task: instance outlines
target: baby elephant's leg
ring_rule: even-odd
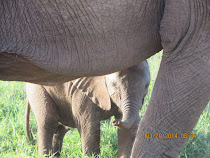
[[[56,132],[55,133],[53,137],[52,145],[53,151],[53,152],[57,158],[58,156],[59,158],[60,154],[62,147],[63,139],[65,135],[68,130],[62,125],[59,125]]]
[[[78,130],[80,134],[81,138],[82,146],[82,150],[84,154],[90,156],[95,155],[95,156],[100,154],[100,121],[95,119],[93,116],[87,116],[86,118],[82,120],[80,127],[78,127]]]
[[[46,104],[45,108],[41,108],[38,110],[42,111],[41,116],[37,118],[38,128],[38,153],[41,155],[47,155],[52,154],[52,144],[53,136],[57,128],[58,124],[58,122],[56,118],[54,113],[50,113],[52,112],[52,104]]]
[[[49,95],[43,86],[39,85],[31,84],[27,84],[26,87],[27,93],[27,97],[30,105],[35,115],[38,126],[38,153],[41,155],[48,155],[50,151],[51,153],[52,151],[52,141],[53,135],[58,125],[57,115],[55,103],[54,102]]]
[[[45,156],[49,155],[50,152],[52,152],[52,139],[54,132],[55,131],[53,131],[49,128],[43,128],[43,126],[39,127],[38,128],[38,151],[39,155],[47,155]]]
[[[130,158],[132,148],[135,138],[138,127],[140,120],[139,116],[134,123],[131,127],[132,128],[126,129],[118,129],[118,157],[121,158]]]
[[[93,155],[97,156],[100,152],[100,123],[103,111],[95,104],[93,102],[90,98],[88,98],[86,94],[79,91],[73,96],[72,103],[72,112],[74,117],[74,121],[78,130],[80,134],[82,146],[82,149],[83,153],[89,156]]]

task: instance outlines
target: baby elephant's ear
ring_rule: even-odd
[[[98,105],[101,109],[106,110],[110,110],[111,108],[111,103],[110,98],[107,87],[106,88],[106,84],[105,77],[103,76],[97,76],[95,77],[85,77],[77,79],[73,81],[72,81],[74,86],[75,86],[88,96],[94,103]]]

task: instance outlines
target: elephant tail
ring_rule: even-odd
[[[29,101],[27,101],[26,114],[26,124],[25,128],[26,126],[26,131],[27,137],[29,141],[32,141],[33,139],[32,133],[30,131],[29,121],[30,113],[30,107],[31,109]]]

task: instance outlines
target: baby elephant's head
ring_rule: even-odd
[[[122,113],[122,119],[120,120],[115,120],[113,121],[113,125],[117,126],[120,128],[126,128],[126,129],[130,128],[133,124],[139,117],[139,111],[141,108],[144,101],[144,99],[147,94],[150,81],[150,75],[148,63],[145,61],[137,65],[131,67],[127,69],[107,75],[106,76],[106,82],[109,94],[111,97],[112,102],[116,104],[120,109]]]

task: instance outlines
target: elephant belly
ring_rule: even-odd
[[[0,80],[15,81],[23,81],[35,83],[49,85],[53,85],[55,82],[56,84],[59,82],[65,82],[71,80],[76,78],[74,78],[69,76],[61,75],[49,72],[42,69],[25,59],[19,55],[5,52],[1,52],[3,53],[0,53]]]
[[[4,51],[20,55],[26,59],[31,63],[46,72],[61,75],[67,75],[70,79],[85,76],[101,75],[124,69],[146,59],[157,52],[162,49],[160,42],[159,29],[159,23],[161,15],[161,7],[160,0],[150,0],[145,2],[144,0],[137,1],[133,0],[124,0],[120,1],[110,0],[103,0],[71,1],[61,0],[55,3],[39,3],[34,0],[25,5],[27,14],[20,14],[21,19],[15,19],[16,25],[12,25],[12,21],[8,21],[4,22],[0,29],[6,29],[6,25],[10,25],[9,27],[11,34],[1,33],[6,39],[2,42],[4,45],[0,47],[0,52]],[[2,11],[5,14],[10,14],[9,10]],[[13,80],[22,80],[17,78]],[[14,11],[18,12],[18,9]]]

